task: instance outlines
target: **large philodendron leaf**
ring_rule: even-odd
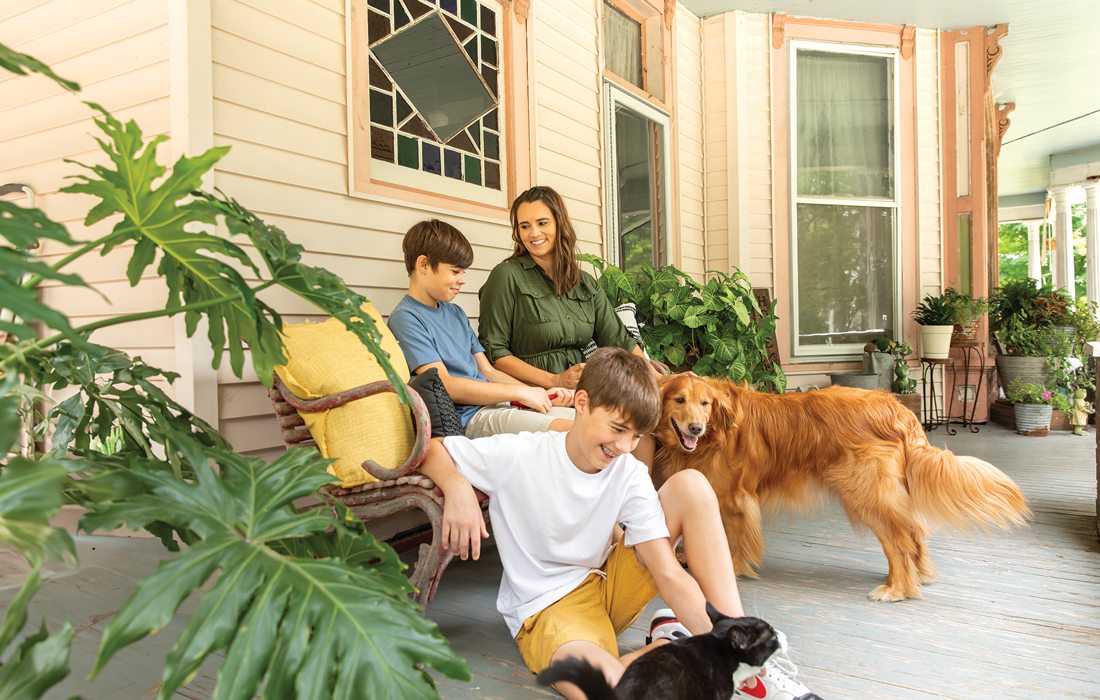
[[[51,526],[48,521],[61,507],[69,470],[61,460],[31,461],[21,457],[13,457],[0,465],[0,544],[10,545],[20,550],[30,563],[36,566],[48,559],[75,562],[75,550],[71,536],[64,529]],[[20,428],[18,417],[19,396],[13,389],[11,377],[0,380],[0,445],[5,453],[14,444]]]
[[[376,357],[402,400],[408,401],[405,379],[397,374],[388,360],[388,354],[380,345],[381,337],[373,319],[362,310],[367,298],[348,288],[342,279],[327,270],[301,263],[303,247],[290,241],[282,230],[276,226],[268,224],[233,199],[219,191],[215,194],[203,192],[196,193],[221,213],[231,234],[248,236],[267,267],[272,281],[313,304],[328,314],[342,321]],[[259,378],[269,384],[272,366],[282,361],[281,355],[262,356],[253,347],[253,361]]]
[[[214,223],[218,212],[203,198],[193,198],[191,193],[202,185],[202,178],[228,150],[227,146],[212,148],[195,157],[181,157],[169,172],[156,161],[156,147],[165,137],[156,137],[147,142],[134,120],[123,124],[98,105],[89,105],[103,116],[95,121],[107,138],[98,140],[112,165],[85,166],[92,174],[75,176],[76,182],[61,191],[89,194],[101,200],[84,219],[87,226],[113,215],[123,215],[101,250],[104,254],[127,239],[135,242],[127,273],[131,286],[137,283],[146,269],[160,256],[157,271],[168,287],[167,309],[174,310],[185,306],[188,336],[196,330],[200,309],[209,321],[208,335],[214,350],[213,366],[218,367],[223,352],[228,350],[232,371],[241,377],[246,345],[260,356],[280,356],[278,320],[269,307],[258,302],[238,268],[259,272],[243,249],[224,238],[197,229]]]
[[[29,55],[17,52],[0,43],[0,67],[18,75],[26,75],[32,72],[37,72],[51,79],[59,85],[69,91],[79,91],[80,87],[77,83],[60,77],[47,66],[40,61]]]
[[[400,573],[401,565],[393,551],[327,508],[299,512],[292,504],[331,480],[315,450],[291,450],[270,464],[217,449],[207,451],[220,468],[220,476],[205,464],[196,465],[194,482],[180,480],[166,470],[144,470],[132,464],[130,473],[146,482],[148,494],[105,505],[82,520],[84,529],[113,528],[123,524],[135,529],[161,519],[174,527],[191,529],[200,539],[139,584],[137,591],[107,627],[94,671],[98,673],[118,650],[165,627],[185,598],[198,594],[198,607],[168,656],[158,697],[170,698],[212,652],[225,650],[224,670],[219,676],[215,697],[248,699],[261,692],[270,697],[327,698],[427,698],[437,696],[426,666],[456,678],[469,678],[465,663],[451,651],[433,623],[423,618],[407,595],[411,587]],[[319,537],[329,544],[316,547]]]
[[[13,651],[7,653],[7,647],[26,624],[28,603],[43,582],[37,568],[29,573],[20,590],[4,611],[3,621],[0,625],[0,655],[7,660],[0,667],[0,698],[7,700],[37,700],[69,674],[70,646],[74,631],[70,622],[66,621],[58,632],[50,636],[43,623],[38,631],[25,637]]]

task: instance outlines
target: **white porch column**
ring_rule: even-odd
[[[1086,266],[1085,270],[1087,295],[1088,301],[1100,304],[1100,211],[1098,211],[1098,196],[1100,196],[1100,179],[1091,179],[1085,184],[1086,202]]]
[[[1041,282],[1041,256],[1040,251],[1039,228],[1042,222],[1039,220],[1028,220],[1026,224],[1028,231],[1028,277]]]
[[[1054,221],[1054,230],[1055,250],[1051,267],[1053,272],[1054,286],[1065,290],[1073,295],[1075,282],[1073,264],[1072,229],[1071,209],[1066,188],[1058,188],[1053,191],[1055,216]]]

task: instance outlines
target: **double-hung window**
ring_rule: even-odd
[[[671,226],[669,206],[669,120],[662,101],[665,81],[663,56],[668,32],[661,5],[645,0],[604,0],[603,5],[603,33],[606,101],[605,109],[608,260],[624,269],[632,269],[644,264],[659,266],[668,262],[669,233]]]
[[[897,51],[893,49],[792,41],[791,111],[790,134],[792,329],[794,355],[804,357],[858,354],[867,341],[882,334],[898,338],[900,306],[898,146],[898,89],[896,77]]]

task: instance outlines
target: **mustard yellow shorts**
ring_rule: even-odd
[[[562,644],[572,641],[591,641],[618,658],[617,636],[632,624],[658,592],[652,576],[636,557],[633,548],[625,546],[620,539],[613,547],[602,569],[607,578],[593,572],[574,590],[548,607],[526,619],[515,639],[522,657],[529,668],[537,673],[549,666],[552,656]]]

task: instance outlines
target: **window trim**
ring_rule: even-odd
[[[892,275],[894,326],[892,337],[902,337],[904,328],[903,305],[904,270],[902,266],[904,181],[901,163],[902,120],[901,107],[901,81],[902,57],[897,46],[866,45],[792,38],[788,43],[788,117],[787,121],[788,157],[788,221],[790,317],[789,327],[791,359],[798,362],[833,361],[841,359],[858,359],[862,352],[862,345],[855,343],[831,346],[804,346],[800,341],[798,283],[798,226],[797,209],[799,204],[820,204],[842,206],[867,206],[893,209],[893,236]],[[883,56],[891,59],[891,82],[893,106],[893,198],[873,197],[862,198],[800,197],[798,193],[797,108],[797,54],[800,49],[842,54]]]
[[[668,3],[659,4],[654,0],[599,0],[599,38],[601,71],[604,81],[613,83],[618,87],[666,111],[670,111],[673,100],[671,95],[672,77],[672,43],[671,20],[668,13],[676,10],[668,8]],[[605,1],[641,25],[641,62],[643,87],[638,87],[609,69],[604,59],[603,6]],[[661,68],[660,82],[663,99],[653,91],[654,78],[650,63],[652,47],[660,46],[660,60],[654,59]]]
[[[498,108],[502,124],[500,146],[501,188],[498,193],[483,187],[455,181],[451,184],[465,186],[441,191],[440,176],[419,172],[393,164],[374,162],[370,155],[369,80],[369,48],[366,26],[367,0],[345,0],[346,101],[348,196],[375,201],[412,203],[418,206],[426,205],[483,217],[495,221],[506,215],[511,202],[518,193],[530,185],[532,132],[527,78],[528,40],[526,18],[515,4],[506,0],[484,0],[495,6],[498,12],[500,47],[498,58],[499,82]],[[475,187],[483,192],[467,195],[463,190]],[[393,174],[398,167],[409,172]]]
[[[664,200],[663,215],[660,219],[662,230],[659,243],[666,264],[671,263],[672,200],[671,191],[671,119],[668,113],[647,101],[640,98],[631,91],[623,89],[617,82],[605,81],[604,97],[605,111],[605,184],[607,195],[605,222],[607,234],[607,261],[618,266],[620,262],[617,179],[614,166],[616,131],[614,114],[616,107],[620,105],[661,126],[663,133],[661,153],[662,161],[665,165],[660,176],[660,185]]]

